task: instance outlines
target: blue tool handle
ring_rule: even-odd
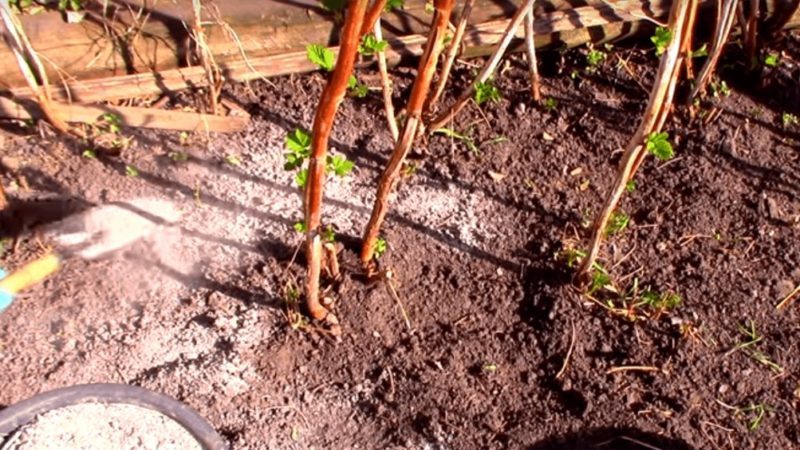
[[[9,306],[10,306],[14,298],[13,294],[3,289],[0,289],[0,313]],[[0,281],[7,276],[7,273],[0,267]]]

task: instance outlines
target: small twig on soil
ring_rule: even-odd
[[[781,300],[776,307],[776,309],[780,310],[796,298],[797,298],[800,293],[800,283],[799,285]]]
[[[577,280],[580,285],[587,286],[591,279],[591,272],[597,259],[608,222],[626,188],[627,183],[631,180],[646,154],[644,142],[649,135],[660,130],[665,122],[670,109],[676,85],[680,65],[682,38],[684,34],[692,31],[685,28],[687,19],[689,2],[676,2],[672,5],[668,27],[673,31],[673,37],[662,58],[658,73],[648,101],[648,106],[637,130],[629,142],[621,162],[612,190],[607,196],[601,212],[596,218],[592,231],[592,237],[587,256],[583,260],[578,272]]]
[[[571,324],[571,338],[569,347],[561,368],[554,378],[560,379],[564,374],[568,366],[574,348],[576,337],[576,330],[573,321]]]
[[[528,57],[529,70],[531,81],[531,90],[533,98],[536,103],[539,103],[541,99],[540,84],[537,62],[534,35],[534,1],[531,6],[525,17],[524,27],[525,35],[527,57]]]
[[[341,334],[338,318],[320,303],[319,294],[322,251],[322,243],[320,234],[321,220],[321,207],[323,194],[328,143],[336,113],[346,93],[349,78],[352,73],[358,48],[361,38],[360,33],[367,5],[367,0],[349,0],[347,12],[341,35],[341,44],[335,67],[321,94],[314,121],[304,202],[306,238],[306,252],[308,272],[306,282],[306,305],[313,319],[323,321],[329,325],[333,334]]]
[[[384,273],[382,277],[386,283],[387,289],[392,297],[395,301],[399,307],[400,311],[408,330],[412,332],[412,326],[405,308],[398,295],[394,286],[393,281],[393,272],[388,268]]]
[[[325,253],[325,257],[330,275],[333,280],[338,280],[340,276],[340,266],[338,261],[338,257],[335,244],[329,242],[323,246]]]
[[[456,30],[450,44],[442,67],[436,85],[426,103],[425,110],[427,114],[433,111],[446,86],[454,62],[460,50],[468,21],[475,0],[466,0],[461,12]]]
[[[417,77],[414,83],[407,107],[407,117],[401,138],[395,145],[390,160],[381,176],[374,206],[367,226],[364,233],[360,258],[363,266],[369,275],[373,274],[375,269],[373,262],[374,248],[377,241],[379,230],[388,209],[388,197],[397,181],[398,174],[416,136],[421,120],[422,109],[429,90],[439,56],[443,47],[443,41],[450,15],[456,0],[434,0],[435,11],[430,29],[430,35],[418,67]]]
[[[616,366],[618,367],[613,367],[606,371],[606,374],[610,374],[617,373],[633,371],[646,372],[663,372],[663,370],[657,367],[651,366]]]
[[[510,43],[515,36],[518,29],[525,16],[532,6],[535,0],[525,0],[519,7],[512,18],[494,52],[486,62],[481,72],[450,108],[431,121],[428,130],[435,130],[441,128],[446,123],[450,122],[457,113],[464,107],[468,100],[472,98],[474,90],[479,83],[485,83],[491,76],[504,55]]]
[[[738,0],[717,0],[718,7],[714,37],[709,49],[709,54],[704,64],[699,73],[694,86],[687,100],[689,102],[700,93],[704,92],[707,85],[716,66],[725,44],[727,42],[733,22],[736,16],[736,11]]]
[[[379,72],[381,81],[384,104],[384,109],[388,126],[394,142],[398,142],[399,132],[392,99],[392,83],[389,77],[385,50],[380,50],[377,55]],[[374,30],[374,36],[378,41],[382,41],[382,34],[380,17],[375,21]]]
[[[43,66],[40,59],[31,44],[20,21],[11,10],[8,1],[1,1],[0,6],[0,15],[5,26],[4,39],[16,58],[20,71],[37,100],[38,104],[44,115],[53,127],[62,133],[75,136],[82,139],[86,137],[81,130],[71,127],[52,110],[51,103],[51,96],[48,87],[49,83],[46,71]]]

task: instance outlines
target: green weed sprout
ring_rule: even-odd
[[[661,56],[665,51],[672,39],[672,34],[671,30],[665,27],[657,27],[654,34],[651,38],[651,41],[655,46],[657,56]]]
[[[649,135],[646,140],[646,150],[659,159],[664,161],[672,159],[674,156],[674,151],[672,145],[669,141],[669,134],[666,132],[662,132],[658,133],[654,132]]]
[[[487,102],[498,102],[502,97],[502,95],[498,88],[494,85],[491,79],[484,82],[480,82],[475,85],[474,100],[479,106]]]

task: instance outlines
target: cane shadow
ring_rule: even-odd
[[[527,450],[655,450],[698,450],[681,439],[676,439],[653,433],[643,431],[633,428],[626,428],[610,427],[606,428],[596,428],[558,436],[549,437],[528,447]]]

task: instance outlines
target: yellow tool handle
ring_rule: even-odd
[[[0,290],[4,290],[12,295],[32,286],[57,271],[60,266],[61,259],[56,253],[50,253],[27,264],[0,281]]]

